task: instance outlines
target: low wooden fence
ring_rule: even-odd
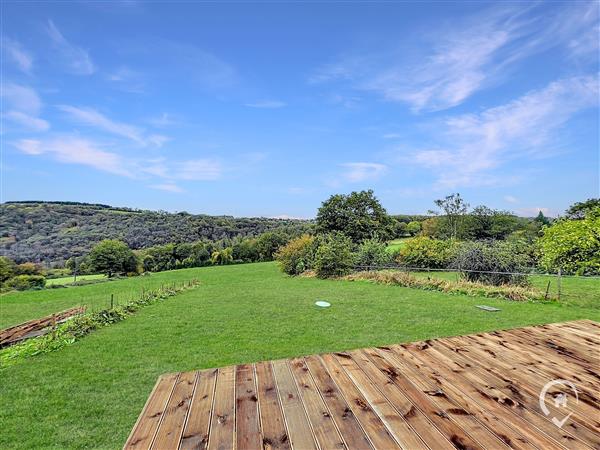
[[[0,347],[4,347],[10,345],[28,338],[38,336],[44,334],[44,330],[56,324],[64,321],[76,315],[83,314],[85,311],[85,307],[81,306],[82,307],[76,307],[38,319],[33,320],[17,325],[1,330],[0,331]]]

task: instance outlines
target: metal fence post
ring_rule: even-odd
[[[563,269],[559,268],[558,275],[557,283],[558,289],[558,300],[562,299],[561,298],[562,284],[562,279],[561,281],[562,275],[562,270]]]

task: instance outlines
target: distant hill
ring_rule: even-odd
[[[114,238],[124,240],[133,250],[171,242],[190,242],[204,239],[213,241],[254,236],[270,230],[296,231],[309,228],[312,222],[294,219],[248,218],[236,218],[229,216],[194,215],[187,213],[173,213],[112,207],[107,205],[66,202],[23,201],[0,203],[0,254],[7,256],[18,262],[28,261],[50,263],[60,263],[72,256],[78,256],[87,253],[93,245],[103,239]]]

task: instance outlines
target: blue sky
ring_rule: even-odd
[[[431,209],[434,199],[459,191],[470,202],[533,216],[539,209],[550,215],[562,212],[570,203],[599,195],[599,2],[454,2],[312,2],[308,3],[268,2],[157,3],[129,2],[2,2],[2,200],[73,200],[152,209],[243,216],[313,217],[320,203],[331,194],[372,188],[390,213],[421,213]]]

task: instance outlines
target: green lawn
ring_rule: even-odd
[[[585,318],[600,321],[600,310],[571,305],[520,303],[489,299],[473,298],[371,283],[285,277],[272,262],[255,264],[189,269],[81,287],[5,295],[0,300],[3,309],[12,319],[29,317],[97,298],[99,305],[113,291],[125,296],[147,286],[197,277],[202,283],[199,287],[145,308],[126,320],[98,331],[59,351],[35,357],[0,371],[0,428],[0,448],[121,448],[158,376],[163,373],[346,349],[520,326]],[[475,308],[478,303],[501,307],[501,312],[489,313]],[[318,309],[313,304],[319,298],[333,303],[330,309]]]
[[[407,241],[411,239],[412,238],[408,237],[406,238],[401,238],[393,240],[387,242],[387,246],[386,250],[391,253],[395,252],[399,250],[405,245]]]
[[[68,276],[66,277],[54,278],[46,280],[46,286],[59,285],[64,285],[71,284],[75,281],[73,276]],[[92,274],[90,275],[78,275],[76,279],[78,281],[92,280],[103,279],[107,277],[102,274]]]

